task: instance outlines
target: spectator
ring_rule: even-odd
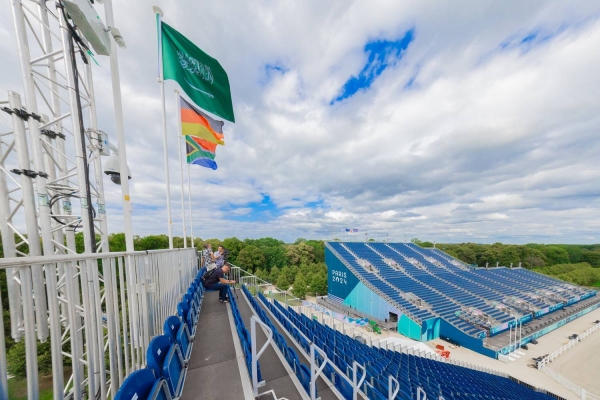
[[[219,290],[219,300],[222,302],[229,302],[229,298],[227,296],[227,291],[230,284],[234,284],[236,282],[233,280],[229,280],[225,279],[225,275],[229,272],[230,268],[229,264],[225,263],[221,268],[218,268],[203,282],[203,286],[207,289],[212,290]]]
[[[213,258],[212,247],[210,243],[206,243],[202,246],[204,247],[202,254],[203,266],[207,266],[211,263],[213,262]]]
[[[224,250],[223,246],[219,246],[217,252],[214,253],[213,258],[217,268],[222,268],[225,263],[225,257]]]

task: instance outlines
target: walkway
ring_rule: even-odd
[[[238,364],[230,322],[231,312],[228,305],[223,304],[218,301],[218,292],[207,292],[204,298],[198,323],[192,354],[190,360],[181,400],[192,400],[201,399],[206,400],[245,399],[242,378]],[[245,369],[245,364],[241,364]]]

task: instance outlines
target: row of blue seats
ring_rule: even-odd
[[[252,368],[251,364],[252,358],[251,336],[248,332],[245,326],[238,308],[236,300],[231,294],[231,290],[228,288],[228,296],[230,300],[231,307],[233,316],[235,321],[236,329],[241,342],[242,350],[244,353],[245,359],[245,363],[250,377],[252,380]],[[262,378],[260,369],[260,365],[257,361],[257,382],[261,382]]]
[[[405,305],[388,285],[392,285],[403,291],[413,293],[430,305],[433,312],[464,332],[474,337],[484,337],[488,334],[480,327],[484,325],[489,329],[496,328],[493,334],[498,334],[507,329],[514,318],[511,314],[493,306],[489,302],[504,303],[506,296],[526,301],[539,309],[543,309],[551,305],[534,294],[537,289],[544,288],[559,294],[570,286],[566,284],[523,269],[506,269],[465,271],[451,264],[448,259],[413,244],[399,243],[394,244],[376,243],[367,244],[356,242],[343,244],[339,243],[330,243],[363,277],[398,303],[415,318],[420,321],[435,316],[425,309],[416,311]],[[495,321],[474,324],[458,317],[461,306],[472,307],[492,317]],[[382,280],[369,273],[355,261],[354,255],[367,260],[379,270]],[[385,263],[381,257],[390,258],[397,262],[410,276],[393,269]],[[405,257],[418,260],[427,270],[421,269],[412,264]],[[585,289],[570,287],[575,296],[587,293]],[[353,254],[344,249],[345,245]]]
[[[261,321],[269,327],[273,334],[273,340],[281,352],[298,379],[304,389],[310,396],[310,369],[305,364],[301,363],[299,358],[294,349],[288,346],[286,341],[268,317],[264,310],[260,306],[245,285],[242,288],[244,294],[249,301],[252,307],[259,317]]]
[[[115,396],[115,400],[140,400],[153,399],[168,400],[179,397],[182,391],[187,367],[191,352],[198,319],[205,291],[200,280],[206,269],[202,267],[177,306],[178,315],[173,315],[166,318],[163,328],[164,334],[156,336],[151,340],[147,350],[146,361],[146,368],[132,372],[125,380]]]
[[[549,399],[549,396],[534,391],[509,379],[475,370],[429,359],[388,350],[370,347],[296,312],[292,308],[284,306],[275,301],[269,308],[280,314],[293,323],[290,327],[308,331],[312,336],[315,345],[322,348],[342,371],[348,371],[347,375],[351,380],[352,374],[347,361],[357,360],[365,366],[367,378],[363,391],[371,398],[376,398],[383,393],[388,393],[388,376],[392,374],[400,383],[400,393],[397,398],[404,399],[414,399],[419,388],[427,393],[428,398],[437,398],[441,394],[446,400],[466,397],[496,399]],[[260,294],[262,302],[269,302]]]
[[[338,372],[327,362],[323,369],[323,373],[334,385],[340,394],[347,400],[353,399],[353,389],[350,383],[353,376],[353,360],[362,364],[362,359],[358,350],[352,347],[352,344],[343,342],[341,339],[336,341],[336,335],[323,339],[307,326],[310,320],[302,314],[305,320],[301,322],[298,317],[285,312],[286,310],[277,302],[271,303],[259,292],[259,298],[280,322],[288,332],[308,354],[310,350],[310,343],[307,342],[306,338],[312,338],[314,344],[321,350],[326,353],[328,360],[334,363],[345,376],[340,376]],[[362,389],[369,399],[383,400],[388,398],[366,381]],[[320,367],[325,360],[320,354],[316,354],[317,365]],[[357,382],[362,379],[362,375],[357,374]]]

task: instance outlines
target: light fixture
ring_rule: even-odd
[[[109,27],[110,31],[117,44],[120,48],[126,48],[126,44],[119,30],[115,27]]]
[[[155,14],[159,14],[162,18],[163,14],[164,16],[163,12],[160,7],[159,7],[155,5],[152,8]]]

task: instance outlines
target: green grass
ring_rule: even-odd
[[[591,286],[596,287],[600,287],[600,281],[595,283]]]
[[[27,380],[25,379],[17,380],[13,378],[8,380],[8,398],[12,400],[27,400]],[[45,385],[47,379],[41,379],[39,398],[41,400],[53,400],[52,381],[53,380],[49,379],[49,385]]]

